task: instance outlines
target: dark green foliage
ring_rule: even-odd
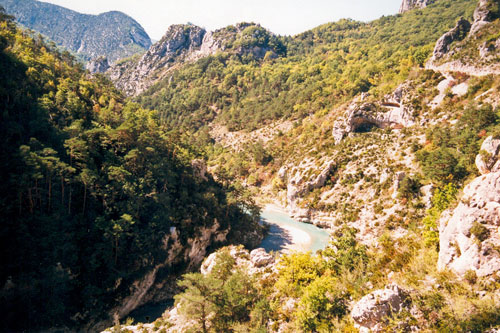
[[[499,119],[491,105],[485,104],[480,107],[476,105],[470,105],[466,107],[457,123],[454,126],[444,127],[437,126],[427,131],[427,140],[433,144],[425,147],[417,152],[417,157],[422,166],[424,174],[427,178],[441,185],[445,184],[451,181],[457,182],[461,182],[467,177],[477,175],[477,169],[475,165],[475,158],[479,152],[482,138],[490,131],[494,131],[496,125],[498,125]]]
[[[490,233],[488,228],[487,228],[482,224],[478,222],[475,222],[470,230],[471,234],[474,235],[479,242],[481,242],[487,239],[488,238]]]
[[[354,228],[344,227],[336,232],[330,247],[323,251],[322,256],[327,259],[327,266],[338,274],[344,271],[350,271],[361,265],[366,265],[368,259],[367,250],[365,246],[359,243],[356,239],[357,230]]]
[[[399,197],[407,199],[411,199],[418,195],[419,194],[421,185],[418,179],[413,178],[408,176],[405,176],[403,180],[401,181],[400,186],[398,190],[398,193]]]
[[[212,228],[216,220],[221,229],[232,229],[227,238],[239,243],[249,231],[259,230],[254,218],[244,213],[243,206],[256,213],[251,203],[240,201],[241,193],[227,194],[229,189],[211,179],[203,180],[195,176],[190,165],[192,154],[190,148],[177,140],[177,136],[162,129],[157,113],[126,102],[107,80],[100,76],[90,79],[68,54],[59,54],[46,45],[41,38],[35,39],[17,29],[7,16],[0,12],[0,157],[0,205],[2,212],[0,235],[0,286],[9,285],[0,294],[1,331],[28,331],[59,326],[77,327],[92,320],[106,319],[107,311],[129,293],[130,284],[157,265],[165,262],[172,241],[167,238],[175,228],[182,246],[202,227]],[[70,319],[78,312],[84,315],[76,320]],[[177,268],[181,271],[186,264],[181,261]]]
[[[266,322],[268,305],[266,300],[257,288],[256,280],[244,270],[235,266],[235,260],[229,253],[228,249],[224,249],[218,253],[214,267],[208,274],[185,274],[178,285],[186,289],[175,297],[181,313],[187,318],[195,321],[196,325],[193,330],[203,332],[233,332],[235,328],[245,323],[250,327],[257,329]]]

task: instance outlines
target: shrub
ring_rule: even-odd
[[[418,179],[412,178],[408,176],[405,176],[403,180],[401,181],[400,186],[398,190],[398,197],[406,199],[410,199],[418,195],[419,194],[421,185]]]
[[[473,270],[467,270],[464,275],[464,279],[469,283],[471,284],[475,284],[477,281],[477,275],[475,271]]]
[[[481,242],[485,240],[489,237],[489,229],[485,227],[485,226],[478,222],[474,222],[474,223],[471,229],[470,230],[471,234],[473,234],[476,238],[478,240]]]

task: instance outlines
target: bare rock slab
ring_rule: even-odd
[[[407,293],[396,284],[392,284],[383,289],[377,290],[365,296],[355,304],[351,313],[351,316],[355,322],[356,327],[362,332],[382,332],[384,329],[386,321],[391,314],[399,312],[405,306],[408,297]]]

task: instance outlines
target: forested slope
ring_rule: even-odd
[[[140,105],[158,110],[163,121],[170,126],[180,126],[190,129],[198,129],[213,121],[226,125],[230,130],[255,129],[270,121],[285,118],[300,119],[320,111],[326,112],[363,92],[369,92],[378,98],[390,92],[408,76],[410,70],[415,64],[422,65],[431,52],[437,39],[453,26],[460,16],[471,18],[476,2],[467,0],[444,0],[431,5],[425,9],[382,18],[368,23],[345,20],[327,24],[293,37],[280,37],[284,48],[278,57],[255,58],[246,53],[242,54],[234,47],[202,59],[195,63],[186,65],[138,97]],[[269,33],[249,34],[254,38],[245,38],[244,30],[241,37],[247,47],[261,46],[275,39],[269,37]]]
[[[68,53],[61,54],[47,46],[41,38],[33,38],[18,28],[2,9],[0,20],[0,206],[2,210],[0,236],[1,331],[17,331],[66,326],[74,328],[109,319],[111,307],[120,307],[120,300],[133,293],[132,283],[141,281],[145,275],[154,282],[157,276],[167,277],[199,264],[205,252],[230,241],[254,246],[259,240],[260,232],[254,218],[242,211],[252,211],[251,202],[242,201],[239,193],[220,184],[191,166],[191,148],[170,135],[160,124],[158,114],[125,101],[121,94],[103,76],[89,77]],[[126,314],[127,309],[120,309],[119,315]],[[140,297],[148,295],[146,287]],[[139,297],[136,302],[148,301]]]

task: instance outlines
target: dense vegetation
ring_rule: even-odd
[[[469,18],[476,3],[470,0],[441,0],[427,8],[366,23],[344,20],[317,28],[294,37],[277,37],[255,24],[242,24],[217,31],[214,37],[224,39],[226,51],[180,67],[134,102],[127,101],[103,76],[88,77],[70,55],[54,51],[39,38],[33,38],[16,28],[11,18],[0,12],[0,155],[0,206],[3,210],[0,234],[1,330],[29,330],[59,326],[75,326],[103,316],[127,294],[130,283],[166,259],[165,238],[179,229],[182,246],[198,227],[211,227],[216,219],[223,229],[232,226],[228,238],[237,243],[256,228],[258,209],[235,177],[257,186],[266,181],[275,195],[286,188],[285,180],[273,176],[288,161],[327,156],[336,162],[324,186],[304,195],[302,206],[327,212],[340,212],[330,247],[317,253],[293,253],[280,257],[275,270],[255,277],[239,265],[226,249],[219,252],[217,263],[209,274],[188,273],[177,283],[183,291],[174,298],[180,314],[191,320],[193,332],[263,332],[280,328],[285,332],[356,332],[349,311],[351,305],[369,292],[395,282],[408,290],[412,311],[402,311],[387,323],[387,331],[407,331],[417,323],[424,331],[462,331],[481,332],[500,323],[498,300],[493,296],[500,286],[499,275],[483,280],[470,271],[463,279],[436,268],[439,234],[437,230],[441,212],[456,205],[464,185],[478,174],[473,162],[485,136],[500,136],[500,112],[490,104],[477,102],[486,91],[500,92],[500,80],[493,76],[470,79],[468,94],[459,97],[448,91],[440,108],[431,109],[429,103],[436,95],[435,87],[444,78],[438,73],[421,69],[437,38],[461,16]],[[433,124],[394,131],[374,128],[366,133],[355,133],[336,145],[330,131],[337,112],[329,112],[364,92],[369,100],[379,100],[406,79],[413,96],[411,103],[417,121],[426,120]],[[224,124],[231,130],[251,130],[281,118],[295,121],[287,133],[278,133],[271,142],[251,141],[236,152],[213,143],[206,126],[211,122]],[[364,245],[357,239],[360,231],[348,226],[359,219],[360,207],[372,205],[374,221],[388,212],[383,226],[373,223],[373,245]],[[205,156],[218,179],[197,177],[191,159]],[[395,196],[391,196],[392,177],[380,182],[382,171],[407,171]],[[336,183],[343,186],[335,201],[321,202],[322,194],[334,189]],[[427,209],[420,188],[429,183],[435,187]],[[471,232],[481,241],[489,231],[477,221]],[[414,169],[406,170],[403,161],[408,153],[415,154]],[[169,328],[170,322],[159,318],[153,329]],[[398,154],[388,154],[383,148],[397,142]],[[373,193],[358,201],[356,195],[367,189]],[[262,57],[247,51],[255,48],[267,51]],[[463,82],[470,78],[458,73],[454,79]],[[321,164],[309,166],[312,177]],[[180,264],[174,268],[180,272],[186,265]]]
[[[1,317],[0,331],[18,331],[60,326],[74,327],[106,316],[108,311],[128,290],[130,283],[158,264],[166,262],[169,243],[165,243],[174,228],[179,231],[180,245],[185,245],[196,229],[218,223],[222,229],[232,228],[228,238],[235,242],[241,241],[241,232],[255,231],[254,217],[244,213],[243,209],[254,211],[234,190],[228,197],[228,189],[210,178],[204,180],[196,175],[191,165],[192,150],[160,125],[158,114],[125,101],[120,93],[102,77],[89,77],[68,53],[60,54],[45,44],[41,37],[34,38],[17,28],[10,17],[1,9],[0,14],[0,98],[2,110],[0,117],[0,204],[2,210],[0,237],[0,253]],[[180,272],[186,264],[181,262],[176,269]]]
[[[282,180],[273,177],[281,166],[307,158],[331,157],[337,164],[324,188],[312,190],[304,200],[306,207],[328,212],[345,210],[345,215],[334,224],[340,229],[329,248],[315,255],[297,253],[281,257],[276,274],[255,277],[234,266],[234,262],[223,253],[219,260],[224,268],[208,275],[186,276],[180,284],[187,289],[176,298],[181,313],[193,320],[193,331],[263,332],[285,327],[284,332],[309,332],[356,331],[347,309],[368,292],[395,283],[408,289],[413,311],[403,311],[387,322],[387,331],[409,331],[415,324],[425,331],[456,332],[483,332],[500,324],[498,297],[499,277],[479,278],[471,270],[462,278],[447,270],[437,271],[439,221],[442,212],[457,205],[464,185],[479,174],[474,162],[484,138],[490,135],[499,137],[500,113],[483,94],[489,92],[498,98],[500,82],[497,76],[470,78],[464,73],[453,73],[455,83],[468,81],[468,92],[460,97],[448,90],[440,107],[431,110],[430,103],[437,94],[436,87],[444,78],[438,73],[421,69],[438,37],[454,24],[459,15],[469,19],[477,1],[439,1],[423,11],[418,10],[364,24],[348,20],[326,25],[292,38],[283,38],[287,56],[260,60],[242,57],[232,53],[222,53],[187,66],[175,73],[170,80],[157,85],[137,99],[144,105],[160,109],[163,123],[199,132],[191,139],[198,142],[209,141],[206,123],[213,121],[227,125],[230,130],[253,130],[272,120],[287,118],[295,120],[292,130],[277,135],[269,143],[251,142],[235,153],[218,145],[206,149],[213,165],[220,172],[242,177],[251,185],[272,184],[277,194],[286,187]],[[355,133],[336,146],[331,135],[332,117],[328,113],[337,106],[364,92],[369,92],[368,98],[379,99],[407,78],[410,83],[414,116],[423,123],[394,135],[390,130],[374,129],[369,133]],[[344,226],[359,219],[357,207],[369,205],[376,201],[374,218],[395,206],[380,228],[385,232],[374,240],[374,246],[363,246],[355,239],[359,231]],[[401,182],[398,195],[391,199],[392,179],[379,183],[381,168],[369,175],[368,170],[373,165],[406,171],[407,175]],[[333,189],[337,182],[344,183],[346,191],[337,203],[320,206],[319,197]],[[478,43],[487,40],[492,43],[498,38],[498,19],[481,33],[470,49],[475,51]],[[375,147],[393,144],[390,140],[399,141],[398,154],[382,156]],[[489,231],[478,221],[471,230],[478,240],[482,240]],[[432,183],[434,190],[426,209],[421,187]],[[362,172],[348,173],[356,161],[366,160]],[[364,188],[377,189],[364,200],[354,200]],[[415,156],[413,169],[407,170],[402,160],[411,154]],[[207,312],[203,315],[192,311],[195,304],[205,304]],[[239,311],[228,319],[228,305]],[[405,233],[400,239],[392,233],[397,228]],[[170,325],[163,319],[158,319],[158,327]]]
[[[285,332],[357,332],[348,310],[352,299],[357,300],[371,290],[380,288],[392,281],[405,286],[411,290],[406,301],[413,306],[411,311],[404,310],[387,322],[386,331],[409,331],[411,327],[417,325],[422,330],[432,332],[483,332],[488,328],[500,325],[499,308],[491,294],[498,288],[500,281],[479,281],[475,278],[458,279],[449,272],[436,272],[436,253],[422,244],[419,235],[412,232],[404,239],[394,240],[387,234],[380,237],[378,248],[361,245],[356,240],[356,229],[344,228],[335,233],[335,239],[328,248],[315,254],[309,253],[293,253],[279,258],[277,273],[268,272],[252,275],[243,267],[238,267],[226,248],[218,252],[216,263],[208,275],[198,273],[185,275],[179,283],[185,290],[175,297],[179,313],[191,321],[187,332],[258,332],[277,331],[279,327]],[[169,319],[161,318],[154,323],[155,331],[170,327]],[[487,297],[478,296],[477,290],[486,290]],[[388,270],[392,275],[391,279],[387,277]]]
[[[474,1],[464,0],[453,1],[445,0],[428,7],[425,11],[413,11],[403,15],[389,16],[367,23],[345,20],[324,25],[294,37],[281,37],[287,56],[257,58],[232,52],[223,52],[183,67],[166,80],[162,81],[138,98],[142,106],[157,109],[163,121],[170,126],[197,130],[213,120],[225,124],[231,130],[259,128],[266,121],[286,118],[299,119],[317,112],[325,112],[347,101],[362,92],[369,92],[378,97],[391,91],[408,76],[410,69],[415,65],[422,65],[431,52],[435,42],[445,31],[454,26],[456,19],[461,16],[471,18],[475,5]],[[265,40],[253,37],[251,45],[258,46],[267,45]]]

